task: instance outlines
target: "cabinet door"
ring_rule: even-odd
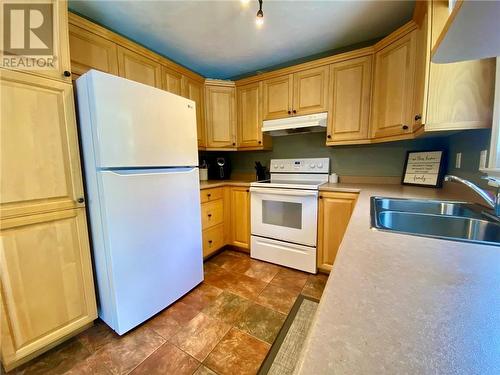
[[[0,97],[1,143],[0,154],[1,160],[0,205],[2,218],[77,207],[84,205],[75,201],[83,195],[72,87],[68,84],[24,73],[5,70],[0,70]]]
[[[375,73],[372,115],[372,122],[373,126],[372,137],[378,138],[401,135],[412,132],[413,116],[413,109],[416,45],[415,30],[379,51],[375,54]]]
[[[162,88],[167,91],[173,93],[177,95],[182,95],[182,74],[164,66],[162,66]]]
[[[81,75],[91,69],[95,69],[115,75],[118,75],[118,71],[117,48],[116,44],[91,32],[71,24],[69,26],[69,40],[71,59],[71,68],[73,74]]]
[[[231,230],[230,241],[232,245],[249,250],[250,244],[250,198],[249,189],[245,187],[232,187],[230,191],[230,216]]]
[[[69,83],[71,83],[71,77],[63,75],[65,71],[70,71],[70,59],[68,37],[68,5],[66,0],[49,0],[42,3],[52,3],[52,20],[53,34],[52,45],[57,66],[54,68],[40,70],[40,69],[29,71],[32,74],[39,76],[46,77]],[[32,63],[28,60],[23,59],[27,67]],[[24,3],[33,3],[33,1],[28,1]],[[21,71],[29,72],[25,68]],[[25,40],[28,39],[26,33]],[[40,41],[45,44],[45,40]],[[2,7],[4,6],[4,2],[2,2]],[[25,18],[27,13],[26,11]]]
[[[294,87],[293,102],[292,113],[295,115],[305,115],[314,113],[325,112],[327,111],[328,96],[328,83],[329,67],[327,66],[310,69],[304,71],[298,72],[293,75]]]
[[[320,194],[319,207],[318,234],[318,268],[324,271],[330,271],[333,265],[339,247],[341,243],[357,199],[358,195],[351,193],[335,193],[323,192]]]
[[[261,147],[263,139],[261,130],[262,122],[262,113],[261,98],[262,84],[259,82],[244,86],[237,88],[237,99],[238,121],[238,148],[250,148]]]
[[[97,318],[96,306],[87,229],[85,219],[85,210],[81,208],[2,220],[1,233],[2,245],[0,249],[0,268],[2,297],[5,314],[2,314],[2,327],[9,327],[8,331],[2,333],[2,343],[9,342],[2,350],[2,362],[7,367],[11,367],[13,363],[41,350],[90,323]]]
[[[162,87],[161,78],[161,65],[157,62],[150,59],[140,54],[120,46],[118,46],[118,61],[119,75],[122,77],[155,87],[160,88]]]
[[[198,135],[198,147],[205,147],[206,143],[205,130],[205,117],[204,92],[204,88],[203,84],[195,81],[183,76],[182,79],[182,96],[183,96],[194,101],[196,105],[197,137]]]
[[[235,87],[211,86],[206,86],[206,128],[207,134],[206,141],[206,146],[212,148],[236,148],[236,118],[235,91]]]
[[[333,64],[330,66],[330,87],[331,103],[328,126],[327,137],[327,144],[342,141],[351,141],[364,140],[368,139],[371,86],[372,56],[368,56]]]
[[[267,120],[287,117],[291,115],[293,91],[293,75],[292,74],[265,80],[263,82],[263,119]]]

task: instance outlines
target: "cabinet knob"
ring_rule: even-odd
[[[83,197],[79,197],[78,199],[77,197],[77,203],[84,203],[84,201],[85,201]]]
[[[291,113],[291,111],[289,109],[288,112],[289,116]]]
[[[293,112],[295,114],[298,112],[294,109]]]
[[[210,198],[211,196],[210,192],[209,194],[208,192],[207,197]]]
[[[320,194],[319,199],[323,199],[323,195],[322,197]]]
[[[212,215],[210,212],[207,216],[210,218]]]
[[[249,189],[246,189],[246,192],[249,192]]]
[[[208,243],[211,244],[212,244],[212,240],[208,240]]]
[[[402,129],[405,130],[409,129],[408,125],[404,125],[403,124]]]
[[[70,77],[71,76],[71,72],[66,70],[66,71],[63,72],[63,75],[66,77]]]
[[[331,135],[329,133],[327,136],[328,139],[331,139]]]
[[[262,144],[262,141],[258,141],[258,144]]]
[[[416,120],[414,121],[418,121],[422,119],[422,116],[420,114],[416,114],[414,119]]]
[[[234,142],[231,144],[234,146],[237,144]]]

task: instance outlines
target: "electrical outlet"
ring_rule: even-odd
[[[479,170],[480,169],[486,168],[487,158],[487,150],[482,150],[480,154]]]
[[[456,169],[460,169],[461,167],[461,158],[462,154],[460,153],[456,153],[456,157],[455,166]]]

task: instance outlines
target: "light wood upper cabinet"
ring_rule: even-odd
[[[182,79],[182,96],[183,96],[194,101],[196,105],[197,136],[198,138],[198,147],[202,148],[206,146],[205,117],[204,90],[204,85],[187,77],[183,76]]]
[[[87,231],[84,208],[80,208],[2,220],[1,227],[2,245],[0,249],[0,266],[3,313],[1,317],[3,330],[2,335],[2,362],[6,368],[11,368],[17,363],[84,327],[97,318],[97,314]]]
[[[425,56],[426,62],[426,70],[420,74],[422,81],[422,99],[416,102],[415,114],[422,117],[422,121],[425,125],[425,131],[458,130],[468,129],[487,128],[491,127],[494,93],[495,59],[475,60],[455,63],[441,64],[430,63],[430,52],[432,47],[436,42],[449,16],[448,1],[433,1],[428,3],[426,16],[421,27],[419,41],[422,49],[421,54]]]
[[[368,140],[371,90],[372,70],[372,56],[367,56],[332,64],[330,68],[330,105],[327,134],[327,144],[334,144],[337,142]]]
[[[205,101],[206,123],[206,148],[236,148],[236,110],[235,89],[234,84],[222,83],[218,83],[213,81],[209,81],[205,86]]]
[[[1,214],[2,218],[34,213],[79,207],[83,205],[76,202],[83,194],[72,88],[70,84],[15,71],[0,70],[1,108],[1,173],[0,192]]]
[[[262,134],[262,81],[257,83],[241,86],[237,88],[237,119],[238,125],[237,129],[238,141],[238,148],[245,149],[255,149],[270,148],[272,140],[270,136]]]
[[[160,88],[162,87],[161,72],[161,64],[138,53],[118,45],[118,61],[119,75],[122,77],[155,87]]]
[[[265,80],[263,82],[263,119],[268,120],[286,117],[292,115],[293,81],[293,74],[287,75]]]
[[[162,89],[169,92],[173,93],[177,95],[182,95],[182,74],[172,69],[162,66]]]
[[[230,218],[231,228],[230,243],[235,246],[246,249],[250,249],[250,196],[249,189],[245,187],[230,187]]]
[[[77,26],[69,24],[69,40],[71,55],[71,68],[73,74],[80,75],[91,69],[95,69],[112,74],[118,75],[118,66],[117,49],[116,44],[91,32]]]
[[[295,115],[305,115],[314,113],[325,112],[327,111],[328,98],[328,84],[329,66],[323,66],[316,68],[310,69],[294,73],[293,77],[294,87],[292,113]]]
[[[350,193],[343,193],[321,192],[319,201],[318,224],[318,257],[317,264],[319,269],[325,271],[330,271],[334,263],[336,255],[346,230],[358,196],[358,194]]]
[[[402,135],[412,132],[413,116],[413,108],[416,50],[416,31],[412,31],[391,44],[376,52],[375,57],[375,73],[372,112],[372,137],[378,138]]]

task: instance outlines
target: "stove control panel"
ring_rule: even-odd
[[[308,173],[329,174],[329,168],[330,158],[306,158],[304,159],[272,159],[270,166],[270,172],[275,173]]]

